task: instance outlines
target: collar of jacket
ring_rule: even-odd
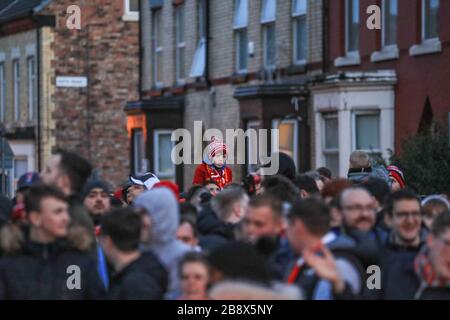
[[[29,240],[25,243],[24,248],[24,253],[27,254],[40,257],[44,259],[47,259],[52,256],[61,252],[65,251],[68,247],[68,243],[66,239],[62,238],[51,243],[45,244],[36,242]]]

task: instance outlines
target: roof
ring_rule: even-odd
[[[20,18],[30,16],[33,14],[33,10],[38,6],[39,6],[47,0],[2,0],[0,3],[0,24]]]

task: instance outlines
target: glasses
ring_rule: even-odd
[[[421,217],[421,212],[419,211],[412,211],[410,212],[403,211],[399,212],[394,212],[394,216],[402,220],[408,219],[406,218],[410,217],[413,219],[417,219]]]

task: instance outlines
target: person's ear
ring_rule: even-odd
[[[392,227],[393,223],[393,218],[390,214],[386,213],[385,217],[384,215],[384,220],[386,221],[384,221],[387,226]]]
[[[40,227],[42,222],[42,217],[40,213],[36,211],[32,211],[28,214],[28,218],[31,225],[36,227]]]
[[[58,177],[58,187],[62,190],[71,190],[71,185],[70,180],[68,176],[69,175],[63,174]]]
[[[303,189],[300,190],[300,195],[301,199],[304,199],[308,197],[309,195],[309,193]]]

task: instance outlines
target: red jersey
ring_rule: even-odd
[[[205,181],[212,180],[216,182],[221,189],[232,182],[232,171],[228,166],[218,170],[214,166],[204,163],[197,166],[192,183],[198,185],[203,185]]]

